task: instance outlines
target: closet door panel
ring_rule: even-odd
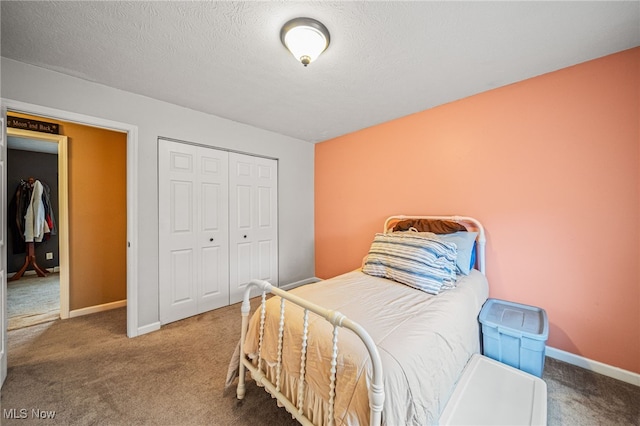
[[[194,297],[194,283],[192,271],[194,263],[194,254],[192,249],[185,249],[183,250],[175,250],[171,252],[171,273],[169,285],[171,290],[170,292],[171,298],[170,303],[172,307],[179,306],[181,310],[190,309],[184,305],[195,305],[196,301]]]
[[[272,189],[268,187],[260,187],[257,189],[258,193],[258,226],[262,229],[269,228],[273,226],[272,205],[271,207],[272,197]]]
[[[178,249],[170,251],[169,258],[168,276],[165,276],[163,302],[166,306],[165,313],[165,321],[168,322],[180,318],[191,315],[196,306],[195,291],[195,285],[192,272],[194,260],[194,255],[193,250],[187,249]]]
[[[202,297],[205,306],[209,299],[218,297],[222,294],[228,294],[228,283],[226,280],[221,282],[221,278],[219,272],[220,268],[226,268],[222,265],[221,258],[227,258],[219,246],[203,248],[201,255],[202,262],[201,265],[202,287]]]
[[[237,225],[238,229],[250,231],[252,225],[251,215],[252,213],[252,202],[251,198],[252,188],[248,185],[238,185],[236,188],[236,199]]]
[[[246,286],[250,280],[255,278],[266,279],[274,285],[278,285],[277,268],[277,161],[243,154],[231,153],[229,157],[230,165],[230,248],[230,303],[241,301]]]
[[[248,182],[251,178],[252,174],[252,161],[251,157],[243,154],[232,154],[235,162],[236,174],[237,178],[246,178]]]
[[[193,203],[193,186],[192,182],[173,180],[168,184],[171,186],[170,195],[172,201],[170,205],[171,210],[170,223],[171,232],[176,235],[190,235],[193,231],[193,213],[192,209]]]
[[[193,315],[197,306],[196,277],[192,266],[197,261],[193,243],[195,236],[194,224],[196,214],[194,192],[196,178],[195,161],[196,152],[192,149],[183,149],[170,142],[163,144],[161,140],[159,147],[159,287],[160,318],[162,324]]]
[[[194,254],[192,243],[194,234],[193,223],[194,212],[192,208],[193,192],[193,186],[190,182],[180,181],[170,181],[172,200],[170,210],[170,250],[169,254],[171,267],[170,272],[171,279],[168,283],[170,294],[168,302],[171,306],[182,305],[179,309],[182,313],[186,310],[195,308],[196,299],[195,284],[192,269],[194,262]]]
[[[273,281],[271,260],[274,255],[273,250],[273,245],[271,240],[264,241],[258,241],[258,254],[259,252],[258,260],[259,264],[258,271],[258,278],[264,280],[271,282]]]
[[[277,161],[259,157],[255,159],[257,176],[255,181],[257,197],[257,215],[256,219],[258,248],[257,253],[258,257],[256,261],[258,266],[257,276],[276,285],[278,284],[278,241],[277,190]]]
[[[199,229],[197,242],[200,252],[198,291],[198,313],[209,311],[229,304],[228,276],[229,272],[228,237],[228,152],[208,148],[198,147],[199,162],[200,168],[198,172],[200,189],[199,212]]]
[[[205,232],[214,231],[212,232],[218,231],[220,227],[217,209],[217,205],[221,202],[220,191],[220,185],[204,183],[201,188],[202,192],[201,197],[203,201],[203,207],[202,228]]]
[[[164,324],[229,304],[228,289],[228,162],[227,152],[159,139],[159,254],[160,320]]]
[[[255,277],[253,271],[254,270],[253,263],[253,246],[250,242],[244,243],[240,242],[237,246],[237,282],[242,285],[235,287],[240,290],[249,282],[249,281]]]

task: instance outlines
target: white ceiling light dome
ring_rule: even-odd
[[[320,22],[314,19],[305,17],[293,19],[284,24],[281,30],[280,37],[283,44],[293,55],[299,61],[306,67],[310,63],[314,61],[328,46],[330,42],[330,37],[328,29]]]

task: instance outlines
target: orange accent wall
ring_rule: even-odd
[[[62,123],[63,133],[69,136],[68,148],[69,156],[69,211],[70,233],[69,241],[70,261],[70,310],[79,309],[117,301],[126,300],[126,147],[127,134],[123,133],[70,123]]]
[[[385,217],[395,214],[454,214],[474,216],[484,223],[487,233],[487,274],[490,285],[490,296],[545,308],[550,324],[549,346],[640,374],[640,48],[635,48],[493,90],[317,144],[315,150],[315,190],[316,276],[327,278],[359,267],[375,233],[381,231]]]

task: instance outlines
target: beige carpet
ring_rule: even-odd
[[[1,394],[2,413],[26,409],[28,419],[2,418],[2,425],[186,425],[297,425],[285,411],[277,407],[275,400],[251,382],[244,402],[238,405],[234,390],[225,393],[224,384],[228,365],[240,332],[240,305],[234,305],[164,326],[161,330],[131,339],[126,337],[126,308],[65,320],[59,320],[9,332],[8,375]],[[56,413],[53,419],[37,420],[32,417],[33,410]]]
[[[60,298],[59,273],[52,273],[43,278],[36,275],[27,275],[16,281],[7,281],[7,298],[8,330],[13,330],[58,319],[60,316]]]
[[[267,394],[250,381],[244,402],[238,405],[234,389],[224,392],[224,384],[228,363],[238,339],[240,327],[240,306],[237,304],[164,326],[161,330],[132,339],[126,338],[126,308],[96,314],[46,323],[9,332],[8,376],[1,393],[2,425],[241,425],[273,425],[292,426],[298,424]],[[547,358],[543,379],[548,383],[548,424],[552,426],[575,425],[638,425],[640,421],[640,388],[562,362]],[[34,413],[54,413],[53,419],[35,419]],[[27,419],[7,418],[8,413],[20,414],[24,409]]]

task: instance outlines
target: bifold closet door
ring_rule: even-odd
[[[228,152],[159,139],[159,286],[160,322],[164,324],[224,306],[229,305],[229,279],[228,178]]]
[[[277,160],[234,153],[229,153],[229,205],[230,253],[230,304],[241,301],[247,284],[250,280],[256,278],[265,280],[276,286],[278,285],[278,228],[277,205]]]

